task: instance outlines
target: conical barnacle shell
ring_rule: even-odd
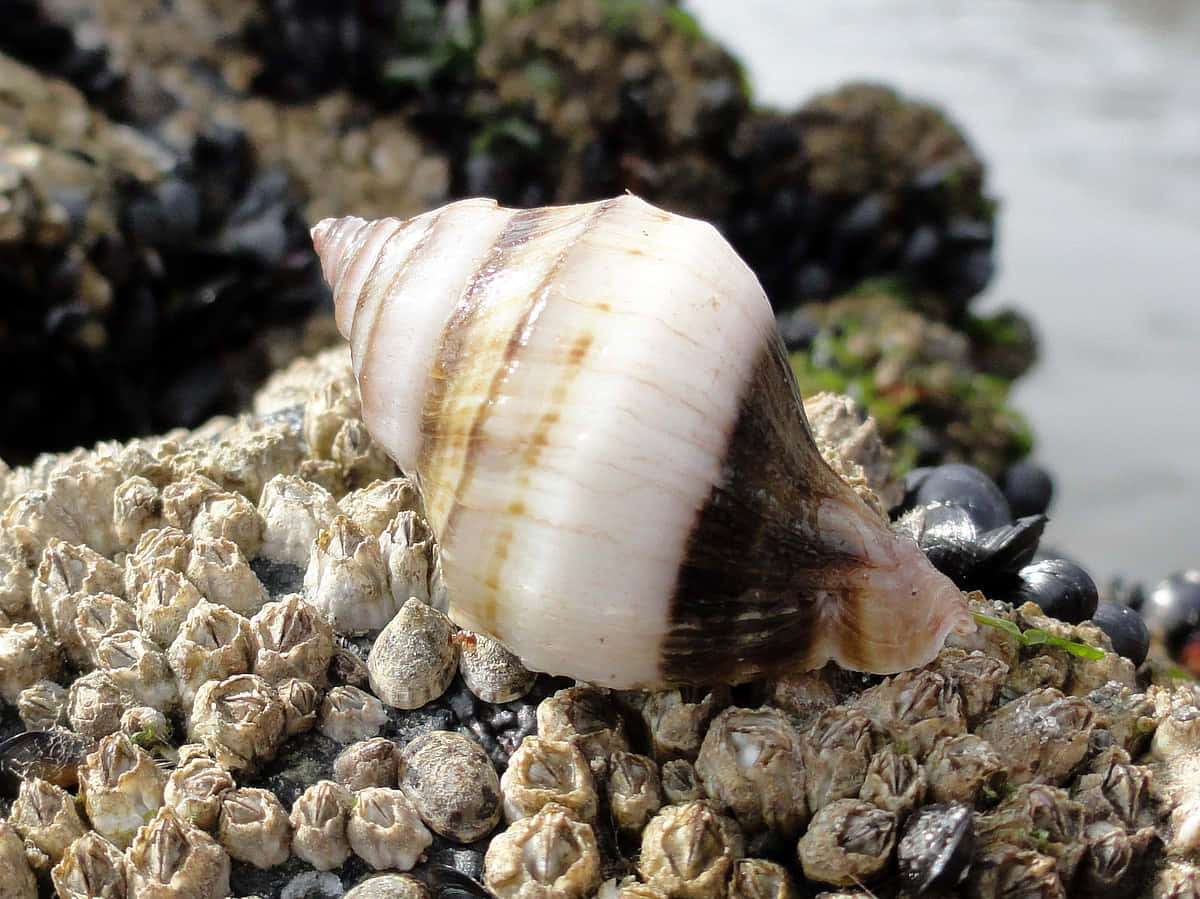
[[[766,673],[818,667],[831,659],[848,668],[888,673],[924,664],[938,652],[948,631],[973,627],[960,591],[928,564],[913,541],[893,535],[821,458],[813,442],[767,299],[752,272],[713,228],[626,196],[590,204],[517,211],[483,199],[461,201],[410,220],[326,219],[312,233],[335,298],[337,324],[350,341],[366,421],[374,437],[419,485],[440,550],[451,615],[460,626],[494,635],[530,667],[613,687],[744,681]]]

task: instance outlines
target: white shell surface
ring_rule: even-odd
[[[313,235],[339,302],[338,321],[351,342],[372,432],[407,473],[417,475],[440,546],[453,619],[461,626],[490,633],[517,651],[533,670],[563,671],[567,659],[574,677],[613,687],[655,683],[677,570],[696,517],[720,475],[728,437],[760,349],[776,328],[770,307],[754,275],[710,225],[660,211],[633,196],[600,203],[519,213],[479,200],[464,201],[407,222],[346,219],[319,224]],[[431,392],[441,392],[436,421],[429,418]]]

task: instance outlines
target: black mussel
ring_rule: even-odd
[[[450,865],[439,863],[434,863],[427,866],[429,884],[436,899],[493,899],[494,894],[472,876]]]
[[[949,803],[926,806],[912,815],[896,850],[899,871],[902,882],[917,895],[938,894],[953,888],[964,876],[974,853],[975,837],[971,807],[963,803]]]
[[[963,589],[987,588],[998,579],[1013,574],[1032,559],[1045,525],[1045,516],[1029,516],[984,532],[979,531],[969,511],[961,506],[934,501],[911,509],[896,521],[895,529],[912,537],[934,565]]]
[[[1152,633],[1160,633],[1170,655],[1177,660],[1185,645],[1189,643],[1200,629],[1200,570],[1193,569],[1172,574],[1155,586],[1143,605],[1142,614],[1146,624]]]
[[[1029,515],[1044,514],[1048,509],[1053,497],[1053,482],[1048,472],[1039,466],[1028,461],[1021,461],[1015,463],[1008,468],[1002,479],[1002,488],[1014,517],[1021,517]]]
[[[1018,518],[1011,524],[1002,525],[980,534],[976,541],[980,560],[975,576],[980,585],[1003,575],[1014,573],[1030,563],[1036,552],[1047,521],[1046,515],[1036,514]]]
[[[1011,523],[1012,513],[1007,500],[999,488],[988,476],[978,469],[966,464],[953,463],[939,466],[920,478],[908,504],[913,506],[922,505],[933,501],[960,506],[966,508],[979,531],[986,531]]]
[[[1017,607],[1029,600],[1039,606],[1045,614],[1068,623],[1079,623],[1091,617],[1096,610],[1098,602],[1098,590],[1093,580],[1082,567],[1066,559],[1047,559],[1026,565],[1017,574],[1016,579],[1007,590],[997,592],[992,598],[1001,599]]]
[[[1092,620],[1109,638],[1112,643],[1114,651],[1130,660],[1136,666],[1144,661],[1148,651],[1150,640],[1149,630],[1141,616],[1135,609],[1118,602],[1105,600],[1098,603],[1096,610],[1092,616]]]
[[[87,753],[93,748],[93,742],[65,729],[44,731],[26,731],[0,742],[0,793],[16,795],[20,780],[37,777],[64,788],[74,787],[77,782],[78,767]]]
[[[901,516],[894,525],[896,531],[912,536],[934,566],[964,588],[977,561],[976,542],[978,531],[967,510],[960,506],[931,502],[911,509]]]

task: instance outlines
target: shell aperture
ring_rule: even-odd
[[[460,626],[492,634],[532,668],[612,687],[745,681],[767,673],[816,668],[831,659],[844,667],[888,673],[923,664],[937,654],[948,632],[973,627],[960,591],[930,565],[912,540],[895,535],[822,460],[812,438],[769,304],[753,273],[712,227],[625,196],[597,203],[526,210],[503,209],[490,200],[463,200],[410,220],[325,219],[313,229],[314,242],[334,294],[338,326],[350,341],[367,427],[400,467],[418,482],[441,554],[451,616]]]

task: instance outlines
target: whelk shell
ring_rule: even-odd
[[[822,460],[811,435],[768,301],[752,272],[711,225],[668,213],[628,195],[591,204],[512,211],[483,198],[461,201],[409,220],[325,219],[312,230],[314,243],[335,296],[337,324],[351,345],[365,421],[374,437],[420,488],[440,551],[451,616],[459,626],[495,636],[529,667],[612,687],[742,682],[768,673],[812,669],[832,660],[845,667],[887,674],[927,663],[950,632],[974,627],[960,591],[928,563],[913,541],[896,536]]]

